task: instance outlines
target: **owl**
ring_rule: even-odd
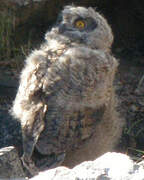
[[[112,31],[105,18],[92,8],[69,6],[65,6],[63,10],[58,17],[55,26],[45,34],[45,41],[39,48],[35,50],[26,58],[25,65],[21,73],[19,86],[16,97],[13,103],[12,111],[12,115],[20,121],[22,130],[23,140],[23,153],[22,160],[24,165],[30,172],[34,172],[40,169],[55,167],[61,164],[70,167],[72,167],[81,162],[87,160],[92,160],[105,152],[109,151],[113,148],[121,134],[123,122],[116,110],[117,102],[114,89],[113,82],[118,63],[111,53],[111,48],[113,41],[113,36]]]

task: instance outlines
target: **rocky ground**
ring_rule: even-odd
[[[144,174],[144,162],[138,163],[134,163],[129,157],[129,156],[119,153],[114,153],[107,152],[109,153],[106,153],[100,157],[93,161],[87,161],[80,164],[71,169],[62,166],[57,168],[46,171],[40,173],[36,176],[29,180],[37,180],[41,179],[45,180],[49,177],[50,180],[78,180],[143,180]]]
[[[1,123],[0,130],[0,148],[12,145],[16,145],[17,148],[21,143],[21,138],[20,123],[13,119],[12,118],[9,112],[14,98],[16,93],[16,90],[18,82],[18,78],[15,78],[16,73],[15,73],[8,67],[4,65],[1,65],[0,68],[0,125]]]
[[[144,136],[144,59],[141,58],[143,57],[139,57],[139,63],[133,59],[127,60],[127,58],[126,57],[122,57],[120,61],[120,64],[115,83],[116,87],[117,94],[121,103],[120,107],[119,105],[119,110],[126,121],[126,125],[124,129],[123,134],[119,148],[120,146],[126,150],[124,151],[128,151],[128,153],[136,154],[141,156],[144,152],[138,153],[139,152],[144,150],[144,144],[143,146]],[[143,64],[142,62],[143,59]]]

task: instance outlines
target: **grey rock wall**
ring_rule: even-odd
[[[87,161],[80,164],[76,166],[72,169],[70,169],[66,167],[60,167],[48,170],[41,172],[37,175],[31,178],[28,178],[23,170],[23,168],[18,154],[15,148],[11,146],[4,148],[0,149],[0,180],[8,179],[11,180],[27,180],[25,179],[34,180],[41,180],[39,179],[48,180],[144,180],[144,160],[139,163],[135,163],[130,157],[126,155],[121,153],[109,152],[100,157],[93,161]]]
[[[144,180],[144,167],[142,162],[141,165],[134,163],[127,155],[119,153],[111,153],[109,152],[94,161],[90,161],[84,162],[77,166],[72,169],[69,169],[65,167],[61,167],[43,172],[42,172],[38,175],[30,179],[31,180],[37,180],[41,179],[45,180],[49,179],[50,180]]]

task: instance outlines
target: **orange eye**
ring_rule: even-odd
[[[82,30],[83,29],[85,28],[85,22],[82,20],[77,20],[75,23],[75,27]]]

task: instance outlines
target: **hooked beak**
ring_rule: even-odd
[[[58,28],[59,33],[63,33],[66,29],[66,25],[63,23],[64,24],[60,24]]]

